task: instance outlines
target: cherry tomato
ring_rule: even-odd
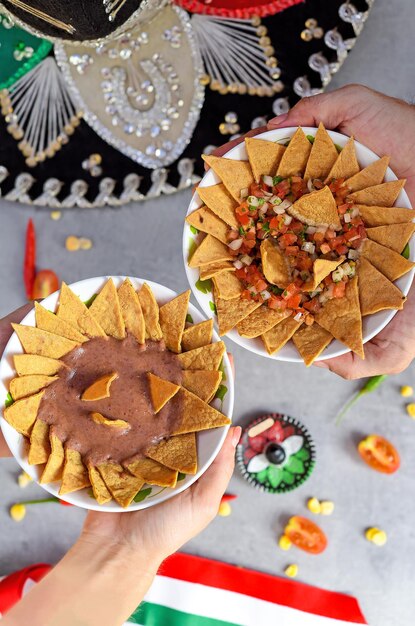
[[[58,290],[59,286],[59,282],[57,277],[55,273],[51,270],[40,270],[36,275],[34,283],[33,290],[32,299],[42,299],[48,296]]]
[[[291,541],[295,546],[311,554],[318,554],[324,551],[327,545],[327,540],[326,536],[319,526],[306,518],[299,516],[294,516],[289,521],[285,529],[284,533]]]
[[[396,472],[400,466],[400,458],[398,453],[394,446],[387,440],[381,436],[377,435],[369,435],[358,444],[358,450],[361,457],[371,468],[379,472],[390,474]]]

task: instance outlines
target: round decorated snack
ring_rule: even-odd
[[[207,314],[215,315],[220,335],[228,335],[238,343],[257,353],[282,360],[303,360],[308,367],[318,358],[329,358],[351,351],[364,359],[363,344],[379,332],[403,306],[413,278],[415,254],[410,242],[415,229],[410,203],[403,189],[405,181],[397,179],[388,167],[389,157],[380,158],[352,138],[326,130],[322,124],[317,128],[280,129],[247,139],[223,157],[202,156],[210,169],[198,187],[187,214],[183,245],[188,278],[196,297]]]
[[[10,448],[23,468],[51,493],[86,508],[117,510],[142,508],[166,499],[190,485],[210,464],[219,450],[229,425],[233,401],[232,376],[224,345],[213,332],[211,320],[204,320],[189,303],[190,290],[178,295],[158,285],[122,277],[89,279],[68,287],[64,282],[60,290],[36,306],[21,324],[13,324],[14,333],[3,356],[0,373],[6,399],[2,422],[2,428]]]
[[[307,429],[297,420],[282,414],[274,413],[254,420],[243,432],[236,454],[237,464],[245,479],[256,488],[271,493],[284,493],[292,490],[299,486],[311,475],[315,462],[315,448]]]

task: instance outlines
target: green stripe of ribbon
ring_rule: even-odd
[[[238,624],[182,612],[172,608],[147,602],[143,602],[129,618],[128,623],[136,624],[142,626],[238,626]]]

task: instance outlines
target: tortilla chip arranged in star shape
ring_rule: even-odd
[[[306,365],[310,365],[335,338],[363,357],[362,317],[387,308],[401,309],[406,300],[393,282],[413,268],[410,243],[415,231],[413,211],[395,205],[406,180],[386,180],[390,156],[382,156],[364,167],[360,160],[358,145],[351,136],[342,148],[335,144],[330,133],[320,124],[315,136],[307,135],[300,126],[288,141],[281,139],[281,144],[258,137],[247,137],[244,141],[249,163],[211,156],[207,158],[221,180],[217,185],[200,189],[200,198],[229,226],[227,234],[221,231],[220,240],[210,229],[208,237],[192,240],[190,267],[199,269],[200,280],[212,279],[214,300],[208,304],[216,316],[220,334],[224,335],[235,329],[247,340],[261,338],[268,353],[273,355],[292,339]],[[250,176],[255,182],[248,186]],[[243,184],[238,176],[243,172]]]
[[[203,206],[186,217],[186,222],[198,230],[207,234],[210,234],[223,243],[227,244],[228,225],[207,208]]]
[[[212,343],[213,323],[211,319],[194,324],[189,309],[189,290],[159,305],[151,288],[145,282],[137,292],[128,277],[117,288],[111,278],[84,304],[67,285],[63,286],[58,308],[60,316],[36,304],[35,321],[44,327],[13,325],[25,353],[13,355],[17,376],[10,381],[8,406],[4,411],[5,420],[26,439],[29,464],[41,466],[40,484],[60,482],[59,496],[89,488],[98,504],[105,505],[113,499],[122,507],[128,507],[145,484],[150,485],[136,498],[137,502],[147,497],[153,488],[175,489],[179,473],[194,474],[197,470],[197,431],[228,426],[230,419],[209,404],[216,396],[224,374],[219,370],[226,349],[222,341]],[[221,401],[228,391],[225,378],[216,402]],[[142,386],[137,399],[132,390],[140,382]],[[129,377],[126,395],[121,382]],[[140,443],[139,431],[144,433],[144,443]],[[65,410],[59,412],[59,397]],[[128,443],[125,453],[120,442]],[[91,361],[85,357],[90,347]]]

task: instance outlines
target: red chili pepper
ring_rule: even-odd
[[[228,493],[226,493],[222,496],[221,501],[221,505],[223,502],[227,502],[233,500],[237,498],[237,495]]]
[[[73,506],[72,504],[63,500],[59,499],[59,504],[63,506]]]
[[[23,274],[26,293],[27,299],[32,300],[33,289],[35,278],[36,247],[36,236],[34,226],[32,219],[29,219],[27,226],[26,235],[25,252]]]

